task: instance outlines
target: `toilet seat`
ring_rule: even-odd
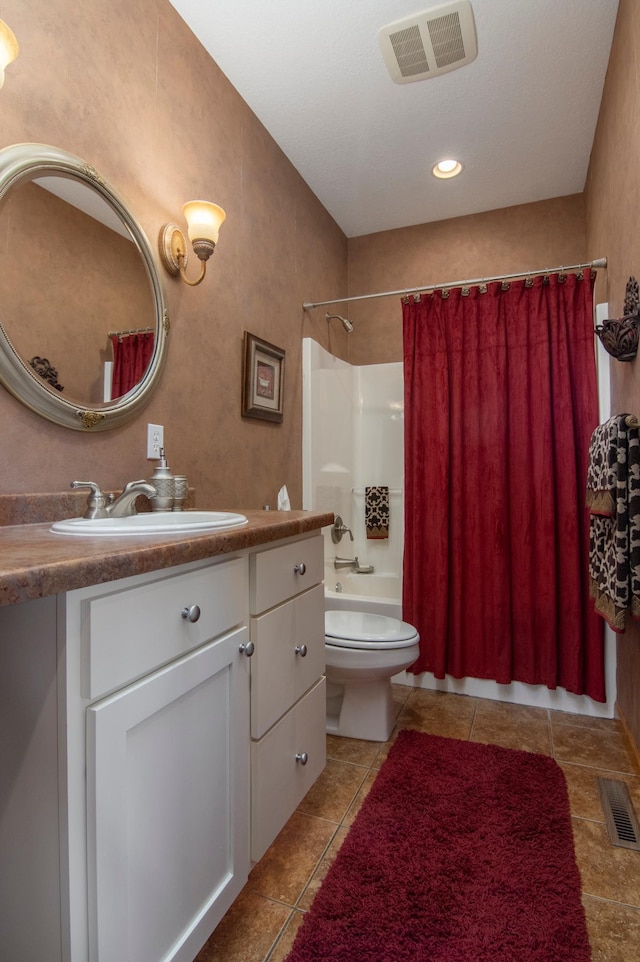
[[[345,648],[362,649],[398,649],[415,645],[419,639],[416,629],[410,624],[388,616],[348,610],[330,610],[325,612],[325,638],[327,644]]]

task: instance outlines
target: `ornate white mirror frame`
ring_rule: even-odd
[[[60,425],[79,431],[99,431],[117,427],[139,414],[157,385],[166,357],[169,323],[162,284],[151,247],[142,229],[121,198],[91,165],[63,150],[43,144],[16,144],[0,150],[0,209],[11,190],[21,184],[41,178],[60,177],[84,184],[101,197],[117,216],[141,257],[150,286],[154,315],[148,323],[154,333],[154,346],[150,362],[142,378],[130,391],[115,400],[93,404],[67,399],[34,370],[19,354],[4,327],[3,306],[0,302],[0,381],[8,391],[31,410]],[[38,263],[31,265],[30,282],[36,284],[38,279]],[[106,322],[117,327],[119,321],[115,318]]]

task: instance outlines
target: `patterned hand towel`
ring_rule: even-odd
[[[640,614],[640,423],[632,415],[617,415],[596,429],[591,439],[587,480],[587,501],[590,511],[590,544],[589,567],[590,596],[594,598],[596,611],[601,614],[616,633],[625,631],[627,610],[637,619]]]
[[[367,539],[389,539],[389,519],[390,515],[389,502],[389,488],[385,486],[370,486],[365,488],[365,526]]]
[[[624,444],[626,433],[625,415],[613,417],[597,427],[593,433],[590,441],[586,501],[591,514],[611,516],[615,513],[615,494],[617,481],[616,470],[619,431],[622,432],[620,440]]]

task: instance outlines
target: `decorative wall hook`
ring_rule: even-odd
[[[638,348],[639,333],[638,328],[640,320],[640,297],[639,286],[635,277],[631,276],[627,282],[624,306],[624,313],[622,318],[605,320],[602,325],[597,325],[595,331],[606,351],[617,360],[624,362],[632,361],[636,356]]]
[[[64,390],[63,386],[58,382],[58,371],[53,367],[48,359],[39,356],[35,356],[30,359],[29,363],[39,376],[51,384],[56,390],[60,391]]]

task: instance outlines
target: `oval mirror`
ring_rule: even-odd
[[[162,285],[153,254],[145,234],[120,197],[90,164],[63,150],[43,144],[18,144],[0,150],[0,382],[25,406],[56,423],[80,431],[97,431],[119,426],[137,414],[151,397],[165,360],[169,325]]]

